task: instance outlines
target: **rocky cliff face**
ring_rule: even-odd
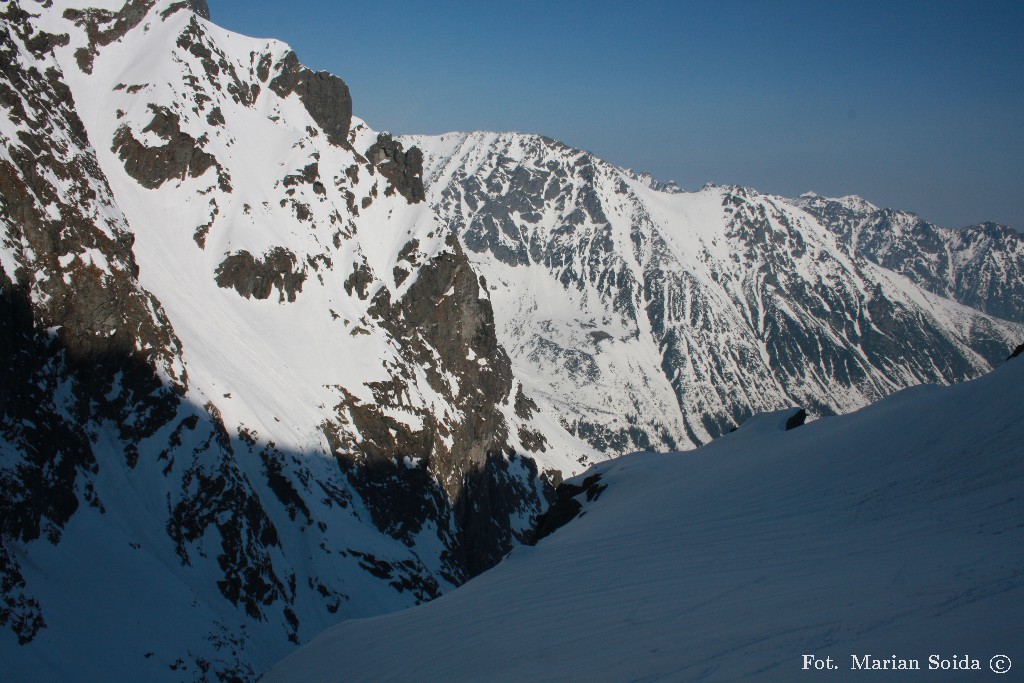
[[[5,227],[0,277],[2,324],[2,438],[4,462],[0,500],[2,515],[4,608],[0,612],[0,624],[11,628],[21,643],[30,642],[47,622],[21,572],[17,552],[7,543],[60,542],[63,527],[82,505],[103,508],[94,480],[105,454],[97,454],[94,445],[103,431],[124,444],[118,467],[133,468],[139,458],[137,443],[150,437],[172,418],[188,381],[178,355],[181,347],[157,301],[137,284],[138,268],[131,249],[133,238],[110,196],[108,184],[88,148],[87,136],[60,73],[47,56],[52,45],[66,44],[68,38],[34,30],[25,11],[13,3],[6,12],[0,44],[3,62],[0,90],[5,118],[0,174],[0,219]]]
[[[11,0],[0,11],[0,557],[0,653],[14,679],[67,680],[85,671],[104,680],[251,680],[295,646],[336,621],[399,609],[433,598],[498,562],[514,544],[527,541],[561,478],[620,451],[687,447],[713,438],[755,411],[799,403],[814,415],[850,409],[907,384],[973,377],[1019,342],[1021,327],[945,301],[849,251],[813,215],[742,187],[686,193],[538,136],[484,134],[397,140],[352,117],[350,93],[341,78],[308,70],[285,44],[236,36],[209,23],[206,2],[189,0]],[[983,282],[964,258],[960,280]]]
[[[392,191],[397,191],[411,203],[423,201],[425,197],[422,177],[423,167],[423,154],[416,146],[406,152],[400,143],[394,141],[390,135],[382,133],[378,136],[377,140],[366,152],[367,159],[391,182]]]
[[[1004,359],[1022,328],[927,294],[894,274],[889,266],[918,274],[922,285],[942,279],[930,269],[942,242],[923,233],[903,235],[919,258],[868,261],[848,248],[827,221],[781,200],[741,187],[708,187],[692,194],[666,187],[545,138],[530,135],[475,133],[403,139],[424,149],[428,201],[456,229],[475,267],[487,278],[497,314],[499,340],[510,351],[514,374],[529,378],[528,391],[570,431],[604,454],[691,447],[717,437],[755,413],[798,404],[816,415],[850,411],[905,386],[926,382],[950,383],[972,377]],[[968,265],[964,270],[1010,291],[1021,279],[992,274],[981,276]],[[893,231],[878,225],[879,236]]]
[[[62,680],[84,670],[109,680],[250,680],[290,649],[338,619],[399,608],[432,598],[490,566],[528,535],[552,488],[530,453],[544,443],[530,413],[516,408],[528,400],[495,336],[491,303],[461,248],[422,206],[420,153],[367,131],[352,131],[350,97],[341,79],[305,69],[284,45],[240,39],[201,20],[206,3],[130,2],[96,8],[13,1],[4,8],[0,44],[0,199],[0,329],[0,408],[0,581],[4,587],[0,618],[5,666],[15,679]]]
[[[984,223],[957,229],[943,228],[927,222],[910,212],[878,208],[857,197],[831,199],[808,193],[793,202],[813,215],[838,237],[847,250],[904,275],[927,290],[998,317],[1017,322],[1024,322],[1024,236],[1011,228],[993,223]]]

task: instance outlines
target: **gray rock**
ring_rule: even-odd
[[[807,417],[807,412],[802,408],[787,418],[785,425],[785,431],[788,431],[804,425]]]
[[[91,73],[94,59],[100,48],[118,40],[143,20],[151,8],[156,4],[156,0],[128,0],[118,12],[111,12],[104,10],[87,10],[69,9],[64,12],[64,17],[70,19],[86,30],[89,40],[89,46],[77,49],[75,56],[80,68],[87,73]],[[173,4],[168,11],[174,11],[178,6]]]
[[[535,544],[579,516],[584,506],[577,498],[581,495],[585,494],[587,502],[595,501],[606,488],[607,484],[600,484],[601,478],[600,474],[593,474],[584,478],[579,485],[569,482],[560,483],[556,488],[554,501],[538,519],[534,531],[531,543]]]
[[[153,120],[142,131],[155,133],[167,143],[157,147],[148,147],[135,138],[130,128],[124,124],[115,133],[111,149],[124,164],[125,171],[145,188],[155,188],[171,180],[199,177],[209,169],[216,167],[221,187],[230,190],[230,181],[214,156],[203,149],[200,142],[181,130],[179,116],[166,108],[150,104],[150,109],[154,114]]]
[[[404,152],[402,144],[396,141],[387,133],[380,133],[376,142],[366,152],[365,156],[390,183],[390,187],[385,192],[390,194],[397,190],[410,204],[425,201],[425,192],[423,182],[423,154],[416,146]]]
[[[216,283],[223,288],[233,288],[244,298],[268,299],[275,287],[279,291],[279,302],[294,302],[301,291],[307,275],[305,266],[298,266],[295,254],[282,247],[277,247],[259,258],[244,250],[227,256],[216,269]]]
[[[207,0],[187,0],[190,7],[197,15],[205,19],[210,20],[211,18]]]
[[[297,55],[293,52],[288,52],[278,64],[279,74],[270,82],[269,87],[282,98],[292,93],[297,94],[312,118],[322,129],[332,143],[341,146],[346,146],[352,113],[352,99],[348,88],[343,80],[327,72],[314,72],[300,64]]]

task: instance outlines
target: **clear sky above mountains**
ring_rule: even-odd
[[[1024,229],[1024,3],[993,0],[975,2],[675,1],[439,1],[315,2],[311,0],[208,0],[214,22],[243,34],[278,38],[291,44],[305,64],[340,75],[352,89],[355,113],[376,129],[402,133],[439,133],[454,130],[512,130],[543,133],[611,161],[693,189],[707,182],[741,184],[791,197],[809,189],[827,195],[859,194],[876,204],[911,210],[940,225],[958,226],[990,219]]]

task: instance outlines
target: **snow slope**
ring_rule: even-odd
[[[403,680],[432,681],[614,681],[859,680],[872,674],[850,673],[851,655],[919,659],[926,670],[929,655],[975,657],[983,670],[902,672],[883,680],[993,680],[987,662],[998,653],[1024,664],[1019,626],[1024,600],[1024,406],[1018,396],[1024,381],[1024,362],[1016,358],[981,379],[948,388],[925,386],[909,389],[850,415],[826,418],[788,432],[782,429],[787,413],[757,416],[735,432],[693,452],[667,455],[637,454],[602,463],[591,470],[607,488],[583,506],[585,513],[534,546],[517,548],[501,565],[434,602],[395,614],[340,623],[279,664],[264,679],[264,683]],[[839,672],[802,671],[803,654],[834,658]]]
[[[341,79],[305,70],[284,44],[231,34],[194,13],[187,2],[164,0],[37,2],[0,3],[0,453],[0,678],[16,681],[252,680],[271,663],[338,619],[395,610],[430,599],[496,562],[529,531],[550,487],[523,445],[575,440],[531,406],[494,336],[491,305],[461,250],[416,195],[414,180],[391,171],[416,160],[347,115],[348,93]]]
[[[401,138],[423,149],[427,197],[441,218],[456,229],[475,267],[486,279],[495,308],[497,332],[529,394],[573,434],[591,444],[603,457],[639,450],[674,450],[706,443],[755,413],[799,404],[815,415],[849,412],[904,387],[927,382],[950,383],[977,376],[1007,355],[1024,334],[1024,326],[993,318],[938,295],[848,249],[825,220],[785,200],[747,188],[709,186],[693,193],[658,186],[646,178],[539,135],[482,132]],[[848,211],[870,212],[874,207],[852,196],[834,202]],[[1009,271],[990,274],[984,279],[1014,287],[1020,278]]]
[[[954,229],[937,226],[910,212],[879,208],[856,196],[834,199],[808,193],[790,202],[812,214],[837,236],[846,249],[904,275],[927,290],[955,300],[995,316],[1019,322],[1024,321],[1024,235],[1011,228],[992,223],[985,223]]]

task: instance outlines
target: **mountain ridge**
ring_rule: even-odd
[[[916,660],[918,670],[892,674],[910,680],[989,680],[993,652],[1015,661],[1021,649],[1011,634],[1024,588],[1019,570],[1020,500],[1016,493],[1024,473],[1022,404],[1014,398],[1024,373],[1019,357],[976,380],[949,387],[912,387],[859,411],[786,430],[788,411],[759,415],[731,434],[693,452],[672,455],[639,453],[602,463],[572,482],[580,515],[533,547],[518,547],[500,566],[433,602],[403,612],[338,624],[275,666],[265,677],[266,683],[297,680],[339,681],[406,680],[789,680],[830,680],[856,677],[851,658]],[[401,657],[383,656],[388,637],[406,644]],[[811,668],[829,657],[831,670]]]
[[[351,97],[342,79],[306,68],[283,42],[242,37],[204,20],[205,3],[164,0],[11,0],[2,11],[0,86],[0,274],[4,395],[0,417],[0,579],[0,648],[17,678],[67,680],[86,670],[113,680],[250,679],[334,621],[403,609],[434,598],[501,561],[513,546],[532,540],[534,525],[562,478],[629,449],[678,449],[708,441],[761,410],[798,402],[819,416],[921,381],[951,382],[981,373],[1024,336],[1023,328],[935,298],[879,266],[846,254],[818,221],[773,197],[736,189],[687,193],[543,137],[472,133],[461,137],[392,137],[351,116]],[[813,266],[821,253],[842,285],[834,300]],[[796,332],[828,349],[807,372]],[[791,289],[807,295],[789,305]]]
[[[38,17],[11,2],[4,15],[3,155],[4,294],[6,374],[1,469],[4,485],[2,648],[16,678],[66,680],[85,670],[115,680],[179,680],[183,675],[245,681],[338,617],[389,610],[427,600],[498,561],[529,529],[551,485],[528,456],[517,453],[519,434],[530,432],[531,412],[489,331],[490,308],[461,252],[426,215],[414,236],[418,212],[379,168],[398,159],[400,150],[380,139],[390,155],[373,165],[351,147],[347,121],[321,114],[319,104],[345,100],[344,84],[305,70],[282,44],[237,37],[196,18],[181,2],[135,2],[105,8],[37,6]],[[459,329],[449,340],[401,321],[423,317],[426,308],[446,330]],[[281,154],[271,165],[259,160],[261,144]],[[251,200],[270,188],[280,201]]]
[[[661,192],[643,177],[541,136],[515,133],[462,133],[439,136],[405,136],[400,139],[423,149],[428,200],[458,230],[475,266],[485,275],[497,304],[499,335],[523,376],[540,378],[530,392],[565,417],[563,424],[598,450],[616,452],[696,446],[726,432],[751,413],[801,404],[817,415],[846,411],[883,396],[899,384],[956,381],[1005,357],[1017,332],[1011,323],[972,320],[971,310],[923,296],[913,285],[843,246],[825,224],[782,198],[735,186],[708,186],[696,192]],[[605,404],[609,395],[626,397],[628,424],[608,431]],[[920,349],[944,355],[940,365],[921,364]],[[819,376],[805,376],[803,366],[824,362]],[[745,387],[759,386],[758,396],[746,395]],[[729,357],[721,364],[715,357],[721,349]]]
[[[928,222],[913,213],[894,209],[881,209],[867,202],[846,204],[840,199],[804,195],[790,202],[814,214],[851,250],[878,264],[902,274],[929,291],[999,317],[1017,322],[1024,322],[1024,308],[1020,303],[1024,294],[1021,283],[1024,279],[1024,236],[1010,227],[988,222],[957,228],[944,228]]]

